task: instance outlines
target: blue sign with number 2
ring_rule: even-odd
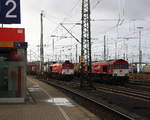
[[[21,23],[20,14],[20,0],[0,0],[0,23],[3,24],[19,24]]]

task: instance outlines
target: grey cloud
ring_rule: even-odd
[[[143,18],[149,16],[150,16],[150,11],[149,13],[150,7],[150,0],[127,0],[126,9],[127,7],[127,13],[128,17],[132,17]]]

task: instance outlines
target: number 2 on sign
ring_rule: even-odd
[[[5,17],[8,18],[17,18],[17,15],[10,14],[16,9],[16,5],[17,6],[15,1],[13,0],[6,0],[8,1],[4,4],[7,6],[10,4],[12,4],[13,5],[11,9],[10,8],[8,12],[7,12]]]

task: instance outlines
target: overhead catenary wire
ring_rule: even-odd
[[[118,22],[118,24],[112,27],[112,31],[110,31],[110,28],[109,31],[112,33],[114,29],[116,29],[116,27],[121,25],[125,25],[121,27],[119,27],[119,31],[124,28],[123,28],[126,25],[125,23],[127,23],[128,22],[127,19],[122,19],[121,17],[119,22]],[[127,36],[135,35],[138,32],[134,31],[133,33],[131,29],[130,33],[124,32],[123,34],[122,33],[120,33],[121,36],[126,36],[127,33]],[[95,5],[93,6],[93,9],[96,9],[97,7],[100,3],[101,0],[97,0]],[[58,24],[59,27],[58,28],[58,33],[61,28],[60,28],[60,24],[59,21],[58,22],[56,21],[56,23],[55,24]],[[125,12],[124,11],[125,11],[125,8],[122,8],[122,11],[121,11],[123,15],[125,15]],[[107,33],[107,30],[102,33]],[[115,37],[114,37],[114,40],[116,38],[117,39],[117,37],[114,35]],[[65,19],[63,23],[68,19]],[[147,31],[144,29],[143,31]],[[47,39],[47,41],[51,41]],[[57,30],[52,33],[56,32]],[[80,1],[77,1],[77,2],[80,2]],[[106,21],[109,21],[109,20],[106,20]],[[118,42],[120,42],[119,40]],[[71,8],[74,9],[74,8]],[[47,19],[47,16],[46,19]],[[125,20],[123,21],[123,20]],[[122,24],[122,23],[124,23]],[[130,34],[132,34],[130,35]],[[49,19],[49,18],[48,18]],[[118,19],[117,19],[118,20]],[[105,21],[105,20],[104,20]],[[115,21],[115,20],[114,20]],[[55,21],[54,21],[55,22]],[[121,21],[122,21],[122,22]],[[67,34],[67,33],[66,33]],[[122,35],[121,34],[122,34]],[[128,34],[129,34],[129,35]]]
[[[95,8],[96,10],[96,8],[100,3],[101,2],[104,0],[97,0],[94,6],[93,6],[91,10],[93,11]]]
[[[61,22],[59,22],[57,27],[53,30],[51,34],[53,34],[53,32],[54,32],[59,28],[60,24],[61,23],[65,22],[68,16],[72,16],[71,15],[67,15]],[[71,8],[72,9],[68,11],[71,11],[68,13],[72,13],[75,8],[76,8],[80,1],[81,0],[78,0],[76,4]]]
[[[52,22],[58,25],[53,29],[55,30],[52,30],[51,34],[50,32],[51,36],[54,32],[58,31],[58,29],[62,29],[58,27],[61,27],[60,24],[61,23],[65,22],[69,16],[70,17],[72,16],[70,14],[73,12],[80,2],[80,0],[78,0],[71,9],[72,10],[68,10],[70,11],[69,14],[70,15],[68,15],[60,22],[54,22],[54,21]],[[47,16],[46,18],[47,20],[51,21]],[[48,39],[46,43],[50,41]]]
[[[92,10],[96,8],[101,1],[104,1],[102,0],[97,0],[95,5],[93,6]],[[82,0],[78,0],[74,7],[72,8],[70,13],[75,9],[80,2]],[[54,28],[54,31],[59,28],[59,25],[61,25],[62,22],[63,24],[65,20],[66,22],[66,18],[68,17],[64,18],[64,20],[58,24],[58,26],[57,26],[55,30]],[[52,31],[52,33],[53,33],[53,32]],[[78,40],[78,42],[79,42],[79,41]]]
[[[57,24],[56,28],[53,30],[51,34],[52,34],[56,31],[59,31],[57,30],[61,28],[59,28],[60,26],[60,22],[55,23],[57,22],[51,20],[46,16],[45,18],[49,21],[53,22],[53,23]],[[69,14],[72,13],[77,6],[79,4],[80,0],[78,0],[71,9],[70,11],[69,9]],[[61,22],[63,22],[67,20],[68,16],[70,17],[72,15],[69,15],[65,17]],[[46,43],[50,42],[49,41],[48,39]]]

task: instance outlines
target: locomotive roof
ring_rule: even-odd
[[[74,65],[73,63],[69,61],[66,61],[62,63],[56,63],[49,65],[52,66],[59,66],[67,64]]]
[[[98,62],[94,62],[96,63],[105,64],[109,64],[107,63],[113,64],[111,63],[122,61],[127,62],[127,61],[122,59],[119,59],[115,60],[110,60]],[[93,64],[94,64],[94,63],[93,63]]]

